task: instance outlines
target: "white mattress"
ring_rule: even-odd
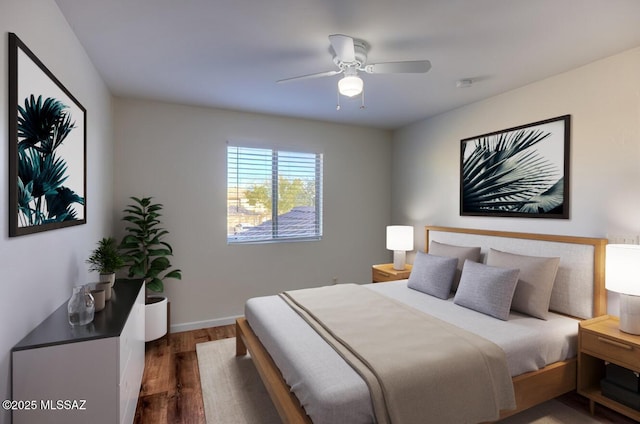
[[[276,295],[249,299],[245,307],[245,315],[254,332],[268,351],[289,385],[315,424],[331,424],[339,422],[354,424],[375,422],[367,386],[358,374],[301,318]],[[578,320],[551,313],[547,321],[512,312],[507,322],[453,304],[452,299],[444,301],[408,288],[405,280],[382,284],[366,284],[367,288],[379,292],[492,341],[505,351],[509,370],[512,376],[539,369],[551,363],[576,356]],[[383,334],[380,342],[384,342]]]

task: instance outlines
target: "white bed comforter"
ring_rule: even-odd
[[[268,296],[248,300],[245,309],[245,315],[254,332],[269,352],[288,383],[315,424],[343,423],[358,424],[375,422],[367,385],[356,372],[294,311],[277,296]],[[508,368],[512,376],[539,369],[551,363],[575,356],[577,344],[577,320],[551,313],[549,320],[545,321],[512,312],[508,321],[502,321],[453,304],[452,299],[444,301],[407,288],[405,280],[391,283],[365,285],[370,289],[386,295],[487,339],[501,347],[506,352]]]

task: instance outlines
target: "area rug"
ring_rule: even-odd
[[[281,424],[281,421],[257,372],[249,355],[239,357],[235,357],[235,338],[196,344],[196,348],[204,405],[206,420],[207,424]]]
[[[281,422],[264,386],[249,356],[235,357],[235,338],[197,344],[196,348],[207,424],[280,424]],[[603,423],[585,412],[574,409],[558,401],[552,400],[501,421],[500,424],[598,424]]]

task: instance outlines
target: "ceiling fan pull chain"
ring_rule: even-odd
[[[365,104],[365,93],[364,88],[363,86],[363,90],[361,94],[361,103],[360,110],[362,110],[366,109]]]
[[[337,101],[336,110],[339,111],[340,111],[341,108],[340,103],[340,94],[339,89],[336,89],[337,97]]]

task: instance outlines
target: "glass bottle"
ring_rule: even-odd
[[[88,286],[85,285],[81,286],[75,286],[73,289],[72,295],[68,302],[68,317],[69,323],[73,326],[80,326],[88,324],[92,322],[94,318],[95,309],[93,296],[91,294]]]

